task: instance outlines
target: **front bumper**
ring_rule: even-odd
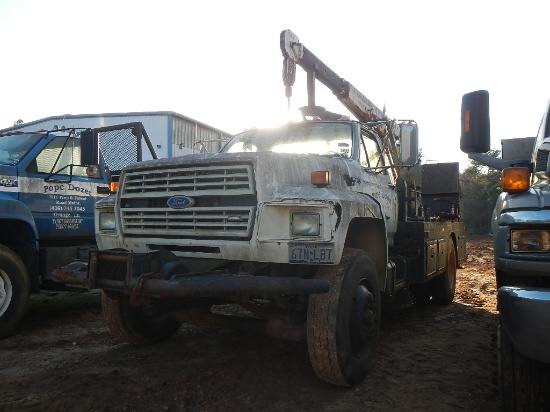
[[[280,277],[256,276],[240,273],[231,273],[227,271],[213,271],[197,273],[185,273],[185,267],[174,262],[167,263],[157,272],[148,271],[148,255],[125,252],[102,252],[91,252],[88,265],[84,262],[75,262],[53,271],[53,275],[56,281],[71,286],[78,286],[90,289],[103,289],[135,295],[144,295],[152,297],[194,298],[240,296],[327,293],[330,286],[329,281],[324,279],[311,279],[295,277]]]
[[[517,350],[524,356],[541,362],[550,363],[550,289],[525,287],[502,286],[498,291],[498,305],[502,324]]]
[[[548,276],[550,273],[550,263],[547,256],[532,256],[534,254],[510,257],[511,254],[507,253],[506,257],[499,256],[495,256],[495,268],[507,273],[511,273],[522,276]]]

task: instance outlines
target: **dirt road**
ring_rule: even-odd
[[[469,256],[467,267],[458,271],[457,290],[454,303],[447,307],[428,306],[411,308],[401,312],[384,314],[377,357],[372,369],[364,382],[351,389],[333,387],[317,379],[310,365],[305,342],[289,342],[224,328],[185,326],[170,340],[153,346],[139,347],[124,344],[111,337],[102,319],[99,293],[39,295],[32,297],[31,309],[14,335],[0,342],[0,411],[259,411],[319,411],[324,410],[415,411],[499,411],[494,338],[497,323],[496,298],[491,242],[488,237],[468,240]]]

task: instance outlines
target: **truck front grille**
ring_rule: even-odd
[[[535,172],[544,172],[547,170],[548,164],[549,150],[539,149],[537,152],[536,164],[536,168]]]
[[[213,165],[189,167],[174,167],[162,169],[127,171],[120,188],[120,209],[123,232],[125,236],[151,238],[207,238],[211,239],[250,238],[257,202],[252,165]],[[191,199],[192,205],[185,207],[170,207],[168,201],[175,196],[184,196]]]

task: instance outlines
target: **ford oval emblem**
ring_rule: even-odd
[[[172,196],[174,197],[170,197],[167,201],[167,204],[170,208],[175,209],[182,209],[187,208],[193,205],[194,203],[194,199],[184,196]]]

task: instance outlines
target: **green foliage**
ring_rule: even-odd
[[[460,182],[462,193],[462,221],[471,233],[489,233],[491,217],[496,201],[501,191],[501,172],[498,170],[491,169],[476,161],[470,160],[470,166],[463,171],[460,175]],[[500,154],[500,150],[491,150],[487,154],[497,158]]]

